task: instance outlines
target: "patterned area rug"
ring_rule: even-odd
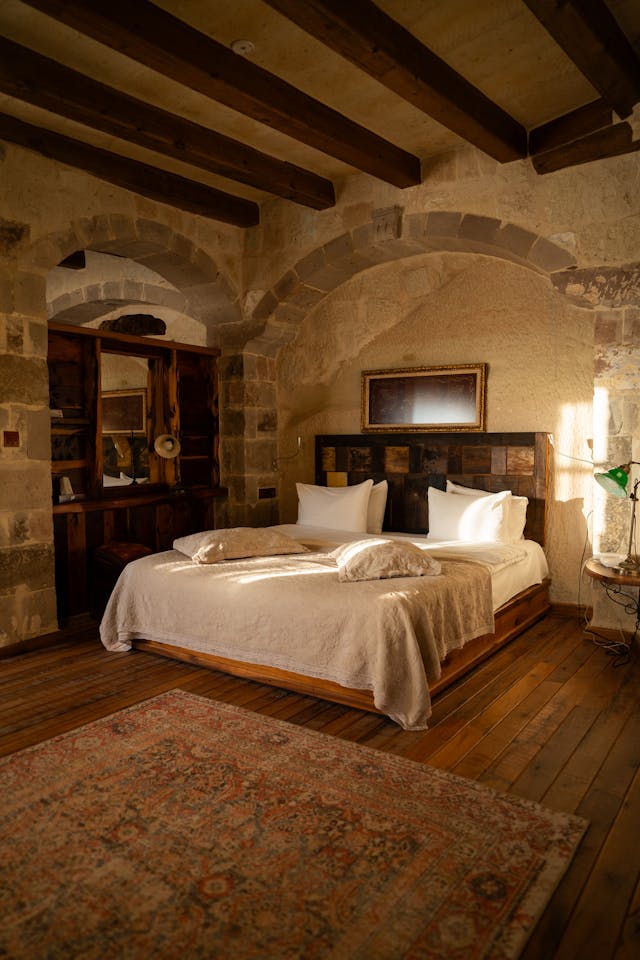
[[[225,958],[366,960],[516,958],[580,842],[586,822],[422,765],[180,691],[172,691],[0,761],[0,918],[0,956],[20,960]]]

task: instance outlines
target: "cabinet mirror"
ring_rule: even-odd
[[[126,354],[102,352],[100,363],[103,481],[104,488],[138,485],[149,482],[149,399],[153,367],[153,361],[145,357]]]

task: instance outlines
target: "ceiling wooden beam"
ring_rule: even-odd
[[[527,6],[593,86],[621,118],[629,115],[640,98],[640,60],[604,0],[524,0]]]
[[[421,178],[418,158],[387,141],[301,91],[146,0],[29,0],[25,0],[28,4],[138,62],[173,80],[356,168],[402,188],[418,184]]]
[[[602,99],[598,99],[536,128],[529,132],[529,152],[533,155],[561,146],[583,137],[603,128],[610,127],[613,123],[613,112],[610,106]]]
[[[640,140],[634,141],[632,129],[628,122],[621,122],[555,149],[540,153],[531,158],[535,170],[540,174],[547,174],[570,166],[574,166],[598,160],[622,155],[640,150]]]
[[[329,180],[289,163],[281,161],[207,128],[155,107],[107,86],[9,40],[0,38],[0,90],[11,96],[130,142],[208,171],[316,209],[325,209],[335,204],[333,184]]]
[[[527,134],[523,126],[458,73],[402,26],[369,0],[265,0],[268,4],[304,30],[420,110],[498,161],[509,162],[526,156]]]
[[[255,226],[259,221],[259,208],[257,204],[231,195],[206,185],[131,159],[121,157],[109,151],[89,145],[67,136],[32,125],[7,114],[0,114],[0,139],[15,143],[70,166],[81,169],[101,179],[154,200],[215,220],[241,227]]]

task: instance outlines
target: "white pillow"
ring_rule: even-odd
[[[381,579],[398,577],[435,576],[441,573],[441,564],[414,543],[389,540],[373,540],[369,539],[343,544],[330,553],[337,561],[339,580],[344,582]]]
[[[509,510],[510,514],[509,521],[509,534],[511,542],[515,542],[523,538],[524,530],[526,523],[526,514],[528,503],[528,498],[516,496],[512,495]],[[447,479],[446,484],[446,488],[447,492],[457,493],[465,496],[474,497],[486,497],[492,495],[486,491],[471,488],[456,484]]]
[[[355,532],[367,532],[368,508],[373,481],[369,479],[360,484],[344,487],[326,487],[300,483],[296,483],[298,498],[298,524]]]
[[[467,496],[478,497],[484,497],[492,495],[488,492],[483,490],[472,488],[457,484],[447,479],[446,484],[446,492],[455,493]]]
[[[172,547],[191,558],[194,562],[203,564],[214,563],[226,560],[262,556],[271,556],[307,552],[307,548],[281,532],[270,528],[237,527],[206,531],[175,539]]]
[[[509,528],[511,492],[507,491],[482,497],[464,497],[454,493],[447,493],[430,486],[428,492],[429,514],[429,527],[428,540],[463,540],[473,542],[512,542]]]
[[[381,533],[384,520],[388,490],[388,484],[386,480],[374,484],[371,490],[368,507],[367,526],[367,532],[376,534]]]
[[[528,498],[519,496],[512,496],[510,507],[510,534],[512,542],[516,542],[524,537],[524,530],[526,523],[526,516],[528,504]]]

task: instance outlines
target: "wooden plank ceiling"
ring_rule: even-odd
[[[274,195],[319,211],[331,207],[342,180],[356,170],[402,189],[428,180],[429,158],[467,142],[499,163],[530,162],[539,174],[639,150],[640,140],[634,137],[634,108],[640,101],[640,4],[635,0],[421,0],[218,0],[206,4],[191,0],[5,0],[0,5],[0,139],[16,143],[136,192],[210,218],[243,227],[258,223],[262,201]]]

